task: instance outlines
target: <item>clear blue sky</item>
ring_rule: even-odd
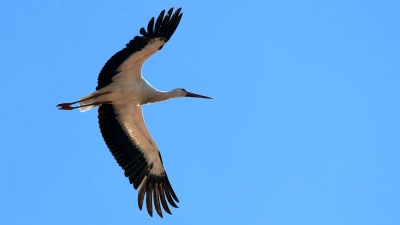
[[[351,225],[400,224],[400,1],[263,1],[116,1],[13,1],[0,2],[1,120],[0,195],[0,224],[8,225],[21,224],[61,225],[82,224],[187,224]],[[144,107],[145,118],[150,131],[159,146],[171,182],[180,200],[179,209],[173,209],[172,216],[150,218],[146,211],[138,211],[137,193],[126,179],[105,145],[98,128],[96,109],[86,113],[56,110],[56,103],[76,100],[95,89],[99,71],[110,56],[125,46],[152,17],[171,6],[182,7],[184,15],[181,24],[168,44],[145,64],[143,71],[145,77],[156,89],[165,90],[181,87],[193,92],[210,96],[213,100],[191,99],[176,99]]]

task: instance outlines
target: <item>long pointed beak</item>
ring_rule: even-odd
[[[201,95],[196,94],[189,92],[188,91],[185,97],[191,97],[202,98],[211,99],[213,98]]]

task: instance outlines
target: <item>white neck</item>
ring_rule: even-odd
[[[156,91],[148,95],[148,97],[144,100],[142,104],[145,104],[159,102],[167,100],[173,98],[180,97],[184,97],[179,94],[179,93],[172,91],[166,92],[160,91]]]

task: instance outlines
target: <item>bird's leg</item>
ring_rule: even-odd
[[[56,107],[61,107],[58,109],[67,110],[71,110],[75,108],[80,108],[78,107],[72,107],[71,105],[82,102],[83,101],[89,100],[95,98],[96,98],[102,95],[112,93],[110,92],[106,92],[102,93],[96,94],[84,99],[81,99],[81,100],[69,103],[62,103],[57,105]]]
[[[109,104],[112,102],[110,101],[107,101],[103,102],[97,102],[90,104],[82,105],[74,107],[70,106],[72,105],[67,105],[59,104],[59,110],[71,110],[83,107],[90,106],[98,106],[104,104]],[[64,103],[67,104],[69,103]]]

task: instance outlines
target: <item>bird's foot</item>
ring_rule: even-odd
[[[72,107],[70,103],[60,103],[62,104],[58,104],[57,107],[59,107],[59,110],[72,110],[76,107]]]

